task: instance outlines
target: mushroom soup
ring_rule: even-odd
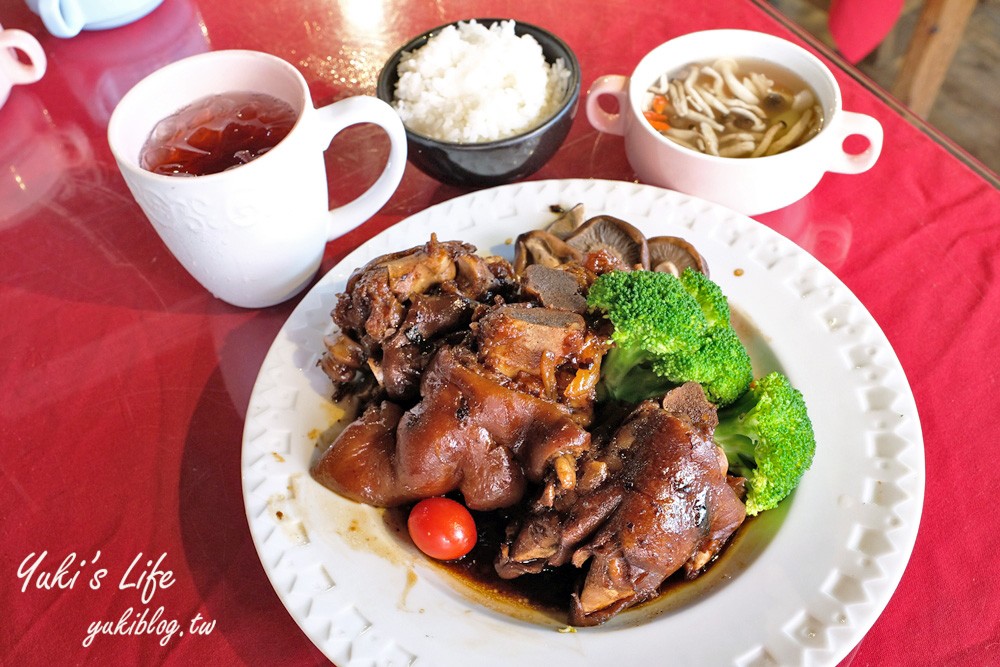
[[[815,94],[803,80],[788,69],[763,60],[722,58],[712,63],[693,63],[672,77],[664,73],[647,89],[643,107],[644,116],[652,127],[669,139],[692,150],[723,157],[757,157],[774,155],[802,145],[818,133],[823,123],[823,113]]]

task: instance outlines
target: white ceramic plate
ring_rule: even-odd
[[[544,665],[548,667],[583,664],[834,665],[857,644],[883,610],[902,575],[916,537],[924,488],[923,444],[915,403],[896,355],[869,312],[829,270],[797,246],[761,224],[716,205],[665,190],[632,183],[590,180],[525,182],[472,193],[425,210],[390,228],[349,255],[307,294],[282,329],[264,361],[250,401],[243,442],[242,467],[244,495],[252,535],[265,570],[285,606],[311,640],[339,667],[362,665]],[[426,242],[433,231],[443,240],[458,239],[476,244],[481,252],[512,256],[511,240],[522,231],[551,221],[550,205],[585,203],[587,215],[611,214],[632,222],[648,235],[682,235],[698,247],[733,306],[757,327],[747,335],[758,372],[780,367],[806,396],[817,437],[817,457],[795,494],[777,510],[761,515],[708,573],[699,588],[621,615],[605,626],[568,632],[559,621],[514,612],[472,591],[420,556],[377,510],[346,501],[314,483],[307,473],[319,434],[337,418],[337,409],[329,402],[330,384],[316,363],[323,348],[321,338],[332,329],[329,314],[351,271],[375,256]]]

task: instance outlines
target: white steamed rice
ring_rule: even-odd
[[[403,54],[397,70],[399,77],[393,103],[403,122],[410,130],[433,139],[455,143],[482,143],[511,137],[538,126],[556,112],[568,85],[570,74],[561,58],[551,65],[545,61],[541,47],[531,35],[516,36],[514,21],[502,21],[487,27],[473,20],[446,27],[426,42],[423,47]]]

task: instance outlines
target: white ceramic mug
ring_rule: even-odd
[[[306,81],[295,67],[280,58],[261,52],[232,50],[203,53],[172,63],[143,79],[124,96],[110,117],[108,134],[111,150],[131,192],[171,252],[200,283],[220,299],[241,307],[263,307],[279,303],[299,293],[317,272],[327,243],[367,220],[390,198],[402,177],[406,162],[406,140],[402,123],[392,107],[371,96],[349,97],[318,109],[312,105]],[[196,177],[179,177],[152,173],[140,167],[140,152],[150,132],[159,120],[204,97],[231,91],[251,91],[271,95],[289,103],[299,116],[288,136],[261,157],[228,171]],[[357,123],[374,123],[386,132],[391,143],[387,163],[372,187],[352,201],[330,211],[327,173],[323,153],[338,132]]]
[[[643,58],[630,76],[610,75],[597,79],[589,90],[586,105],[588,120],[599,131],[624,136],[626,156],[641,181],[713,201],[745,214],[754,215],[782,208],[806,196],[827,172],[854,174],[870,169],[880,156],[884,130],[874,117],[842,110],[841,91],[832,73],[818,58],[796,44],[769,34],[742,30],[714,30],[686,34],[660,45]],[[731,158],[708,155],[676,144],[659,133],[644,119],[642,107],[646,90],[662,75],[675,76],[691,63],[710,63],[722,57],[770,61],[795,73],[814,90],[825,117],[819,134],[798,147],[769,157]],[[843,145],[847,136],[862,135],[870,145],[858,155],[846,152]],[[602,109],[599,99],[607,94],[617,99],[619,111],[612,113]]]
[[[47,64],[46,56],[39,42],[29,33],[16,29],[4,29],[0,25],[0,108],[6,102],[14,85],[26,84],[38,81],[44,74]],[[21,51],[26,57],[28,62],[21,62],[14,50]]]
[[[55,36],[65,38],[72,37],[80,33],[82,29],[95,30],[115,28],[132,22],[148,14],[161,4],[164,0],[26,0],[28,7],[41,18],[47,30]]]

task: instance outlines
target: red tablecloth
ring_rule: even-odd
[[[551,28],[573,47],[582,63],[584,86],[605,73],[627,73],[647,50],[671,37],[700,28],[742,27],[801,39],[763,7],[744,0],[701,3],[589,0],[563,3],[393,0],[389,2],[170,0],[133,26],[61,40],[49,36],[21,0],[0,0],[0,23],[38,35],[49,56],[49,71],[40,83],[17,88],[0,112],[0,483],[0,610],[0,663],[7,665],[80,664],[308,664],[326,661],[294,623],[271,588],[250,540],[240,486],[241,433],[250,390],[269,345],[296,302],[254,312],[231,307],[212,298],[180,268],[148,224],[114,167],[104,135],[111,108],[129,87],[154,68],[195,52],[235,47],[268,51],[295,63],[307,77],[318,105],[356,93],[372,94],[380,65],[407,36],[457,18],[503,15]],[[885,128],[885,147],[877,166],[862,176],[828,175],[805,201],[758,219],[796,241],[832,269],[869,309],[889,337],[909,378],[919,409],[926,447],[926,498],[920,531],[908,569],[882,616],[845,662],[854,665],[979,665],[991,662],[1000,638],[1000,575],[993,559],[1000,550],[1000,531],[990,509],[994,489],[990,461],[1000,439],[993,424],[1000,409],[996,326],[1000,312],[1000,196],[995,181],[909,120],[854,71],[836,69],[847,109],[876,116]],[[532,178],[633,179],[620,138],[598,135],[580,114],[557,157]],[[142,587],[132,587],[149,560],[173,582],[146,594],[171,617],[213,624],[160,645],[157,637],[100,637],[84,648],[88,623],[143,609]],[[323,268],[329,268],[360,242],[417,210],[460,194],[409,167],[397,194],[370,222],[328,246]],[[334,171],[335,199],[346,198],[375,177],[376,161],[358,154],[385,150],[363,127],[335,143],[328,160]],[[46,580],[18,576],[42,556],[39,573],[68,563],[66,574]]]

